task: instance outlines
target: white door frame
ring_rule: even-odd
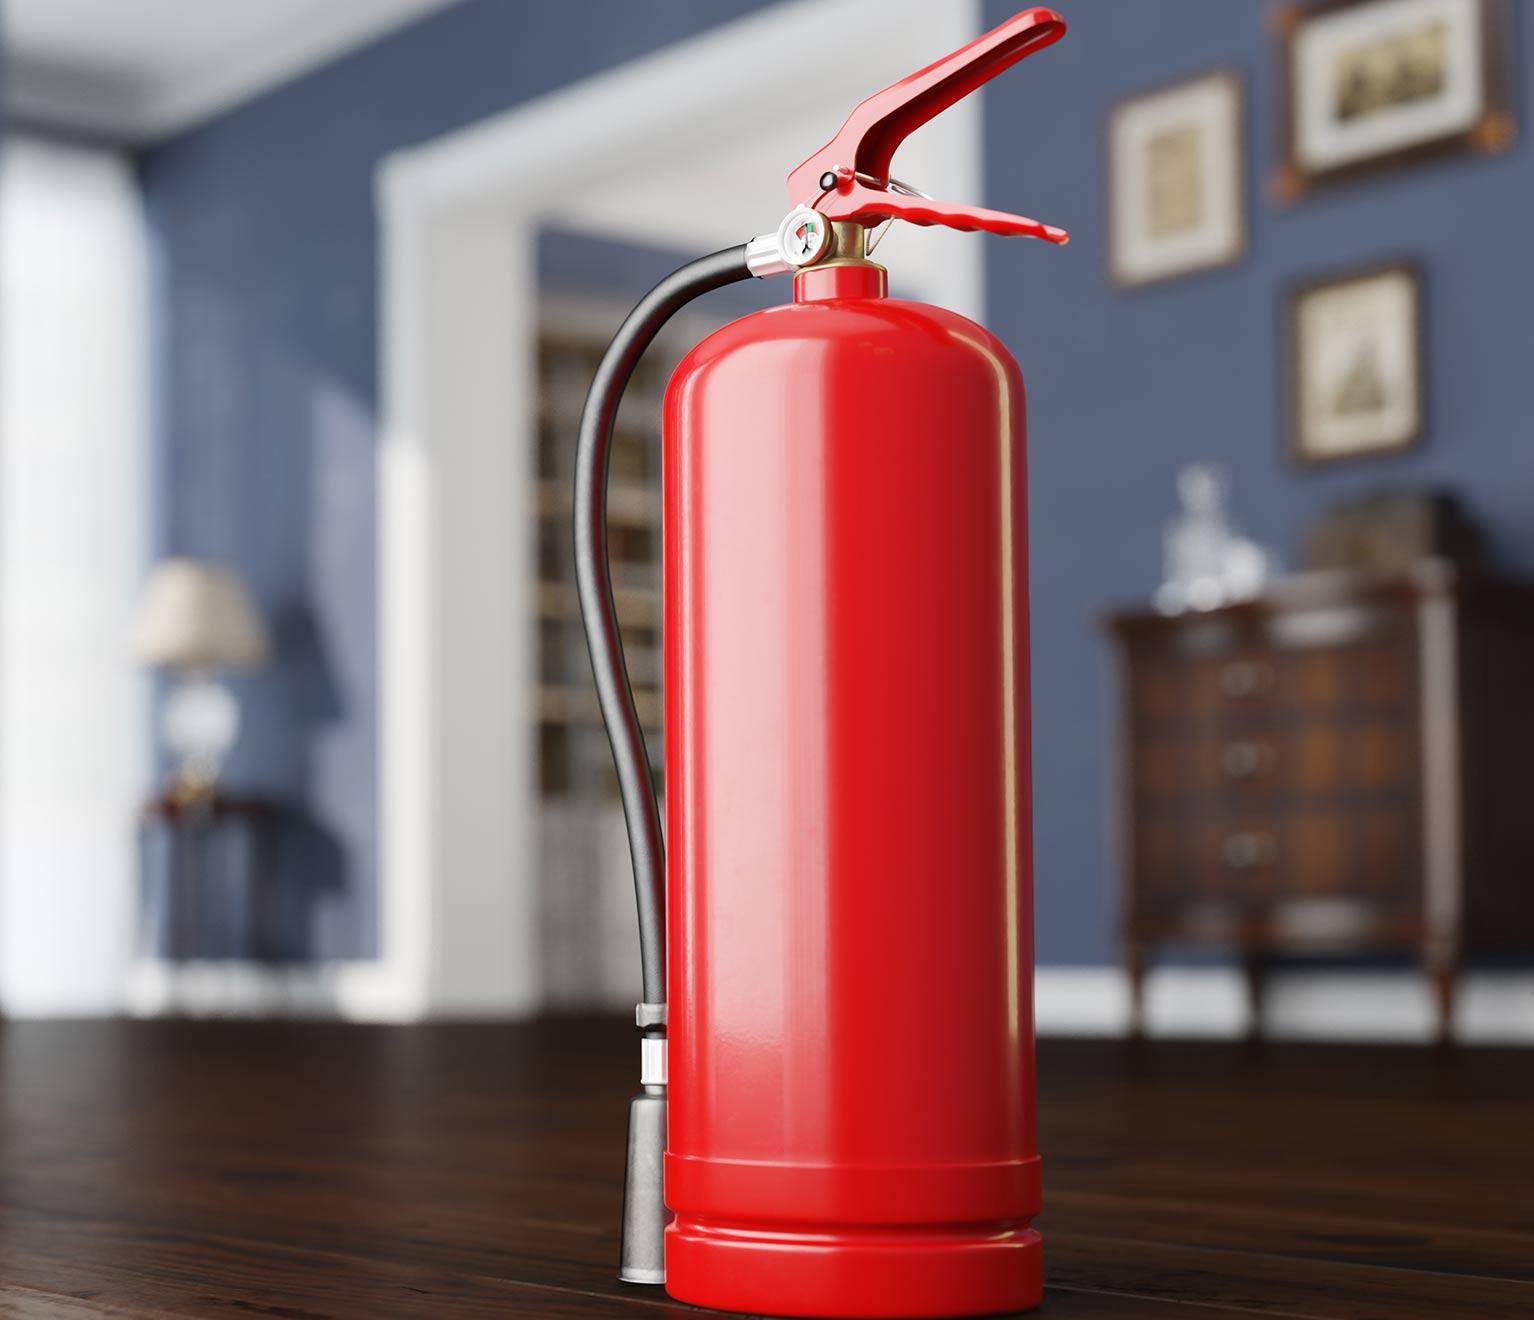
[[[664,235],[701,252],[771,229],[788,206],[781,185],[789,170],[827,139],[859,98],[973,38],[982,28],[979,0],[933,6],[922,0],[789,0],[383,161],[379,168],[382,417],[378,465],[380,838],[379,957],[333,969],[337,1006],[349,1017],[402,1020],[438,1015],[530,1015],[540,1008],[534,726],[529,699],[535,675],[530,590],[535,570],[529,497],[536,389],[537,233],[551,223],[644,242]],[[983,245],[972,237],[924,231],[885,243],[898,286],[979,319],[983,284]],[[941,199],[981,202],[980,108],[972,96],[927,125],[901,156],[902,172]],[[729,174],[754,152],[768,156],[741,187]]]

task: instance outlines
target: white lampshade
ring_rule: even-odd
[[[150,574],[134,620],[132,641],[135,653],[144,664],[194,670],[213,670],[257,667],[268,659],[270,648],[268,634],[242,579],[232,570],[210,562],[186,558],[168,558],[157,564]]]

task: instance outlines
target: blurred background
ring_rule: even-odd
[[[580,401],[606,341],[634,299],[681,260],[776,228],[786,172],[831,136],[855,101],[1004,19],[998,0],[578,0],[538,7],[498,0],[0,0],[0,1012],[13,1016],[310,1014],[385,1021],[629,1008],[639,970],[625,838],[574,605],[567,494]],[[879,251],[895,290],[981,318],[1012,348],[1029,384],[1038,1014],[1040,1031],[1534,1041],[1534,867],[1526,751],[1534,737],[1534,444],[1528,409],[1534,191],[1526,112],[1534,23],[1497,0],[1362,0],[1337,6],[1060,0],[1072,37],[919,131],[895,169],[933,196],[1033,215],[1073,231],[1067,249],[895,227]],[[621,417],[611,498],[618,601],[644,723],[660,730],[658,404],[669,367],[710,328],[790,293],[769,281],[694,305],[647,357]]]

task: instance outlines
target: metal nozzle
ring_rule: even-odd
[[[664,1232],[670,1217],[663,1197],[663,1158],[666,1141],[666,1088],[662,1085],[648,1084],[631,1099],[621,1235],[619,1279],[629,1283],[658,1284],[665,1283]]]

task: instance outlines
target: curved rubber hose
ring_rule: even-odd
[[[640,934],[644,1003],[657,1005],[665,1003],[665,879],[664,846],[657,800],[627,672],[612,592],[607,529],[607,483],[613,428],[621,398],[638,361],[664,324],[681,308],[705,292],[749,278],[745,244],[708,255],[675,271],[647,294],[623,322],[598,367],[583,411],[575,459],[574,542],[577,592],[601,710],[612,747],[632,857]]]

